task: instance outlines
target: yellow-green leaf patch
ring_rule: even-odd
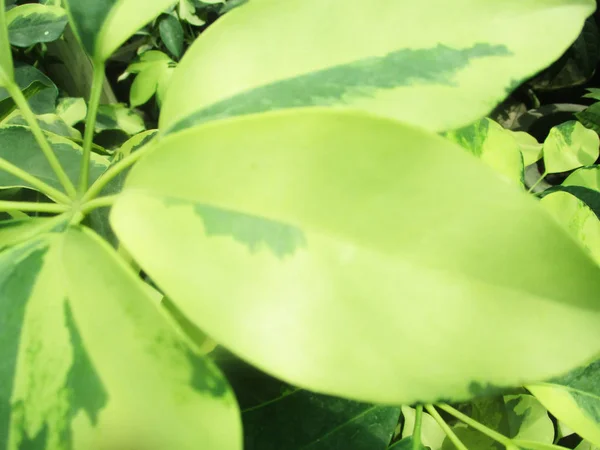
[[[596,132],[585,127],[580,123],[576,121],[568,121],[552,128],[543,145],[543,155],[545,167],[547,173],[557,173],[567,171],[588,165],[593,164],[599,155],[599,148],[600,140]]]

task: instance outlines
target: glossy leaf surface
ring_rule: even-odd
[[[7,16],[9,39],[11,44],[20,47],[28,47],[38,43],[47,42],[51,42],[59,38],[62,34],[68,21],[66,12],[63,8],[54,6],[48,6],[40,4],[26,4],[13,8],[7,12]]]
[[[216,341],[268,373],[305,389],[370,402],[403,404],[447,398],[462,399],[494,390],[494,385],[512,385],[556,375],[586,360],[600,350],[599,268],[539,206],[516,187],[497,179],[488,167],[447,140],[398,123],[361,114],[303,110],[216,123],[168,137],[133,168],[110,216],[114,230],[133,257],[183,313]],[[433,370],[437,377],[422,377]]]
[[[595,9],[594,0],[537,0],[531,1],[505,0],[500,3],[482,0],[441,0],[407,1],[371,0],[367,9],[363,0],[329,0],[324,8],[322,0],[250,0],[228,13],[202,34],[188,51],[175,75],[161,114],[160,129],[165,130],[186,128],[196,123],[228,117],[277,109],[324,106],[365,110],[437,131],[455,129],[469,124],[490,112],[517,85],[558,58],[578,36],[585,20]],[[558,24],[548,33],[548,24]]]
[[[176,2],[175,0],[65,0],[71,22],[81,42],[88,53],[93,59],[99,62],[103,62],[122,44],[136,32],[170,6]]]
[[[585,127],[580,123],[576,121],[568,121],[552,128],[543,145],[543,154],[546,171],[549,173],[555,173],[564,172],[594,163],[599,155],[599,148],[600,140],[596,132]]]
[[[210,361],[194,354],[182,344],[162,316],[138,278],[96,235],[80,229],[71,229],[63,233],[51,233],[0,253],[0,324],[0,431],[0,446],[5,450],[40,449],[162,448],[195,449],[199,448],[241,449],[241,431],[235,398],[223,377]]]
[[[596,361],[588,366],[576,369],[564,376],[545,383],[539,383],[528,387],[529,391],[555,416],[581,436],[595,445],[600,447],[600,361]]]

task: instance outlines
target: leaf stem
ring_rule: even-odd
[[[434,419],[442,429],[452,443],[453,443],[457,450],[468,450],[467,448],[458,437],[452,430],[437,411],[433,405],[426,405],[425,408],[427,411]]]
[[[412,450],[420,450],[421,446],[421,434],[423,411],[423,405],[419,404],[420,405],[416,405],[415,414],[415,419],[412,436],[413,440]]]
[[[93,69],[93,78],[85,127],[83,147],[83,155],[79,183],[79,192],[83,195],[88,188],[91,152],[96,121],[105,75],[105,69],[103,63],[94,62]]]
[[[446,404],[439,404],[438,407],[443,410],[452,415],[466,424],[492,439],[496,441],[506,447],[516,446],[511,439],[491,429],[477,421],[464,414],[456,409]]]
[[[117,176],[122,172],[134,164],[150,150],[153,148],[154,139],[135,152],[130,154],[112,166],[95,181],[85,194],[82,199],[84,202],[89,201],[99,195],[104,187]]]
[[[65,204],[70,204],[71,200],[67,195],[30,174],[17,166],[2,158],[0,158],[0,169],[24,181],[47,196],[60,203]]]
[[[13,201],[0,201],[0,211],[8,212],[15,211],[40,212],[51,213],[63,213],[69,210],[70,206],[62,204],[50,203],[19,202]]]
[[[81,208],[81,213],[85,215],[95,209],[103,207],[108,207],[112,205],[117,199],[118,195],[109,195],[111,196],[106,196],[93,199],[83,204]]]
[[[543,181],[548,174],[548,173],[547,169],[534,184],[529,188],[528,193],[532,193],[535,188]]]
[[[15,83],[9,81],[5,86],[23,116],[26,120],[37,143],[44,154],[56,176],[68,195],[73,198],[77,195],[74,185],[67,175],[55,154],[37,120],[26,99],[22,93],[19,86]]]

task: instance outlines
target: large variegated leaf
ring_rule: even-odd
[[[100,63],[104,61],[122,44],[136,32],[170,6],[177,0],[65,0],[71,23],[85,49],[92,58]]]
[[[446,398],[463,399],[495,388],[554,376],[587,360],[600,351],[599,302],[600,268],[535,202],[516,187],[497,178],[488,167],[448,140],[395,122],[363,114],[307,109],[223,121],[169,136],[133,168],[110,216],[113,228],[127,250],[181,311],[211,337],[248,361],[295,386],[365,401],[402,404]]]
[[[226,380],[209,361],[194,354],[180,342],[137,277],[99,238],[88,231],[77,228],[61,233],[51,233],[0,253],[0,445],[1,449],[61,450],[82,449],[91,450],[125,448],[154,449],[241,449],[241,430],[236,402]]]
[[[596,361],[587,367],[579,368],[562,377],[546,382],[527,387],[552,414],[582,437],[595,445],[600,447],[600,385],[598,381],[600,373],[600,361]]]
[[[251,0],[226,15],[204,32],[186,54],[174,76],[162,110],[160,128],[164,130],[185,128],[197,123],[220,118],[284,108],[327,106],[362,109],[437,131],[460,128],[487,114],[518,84],[560,57],[578,35],[586,18],[595,8],[595,0],[504,0],[500,2],[485,0],[372,0],[367,4],[362,0]]]

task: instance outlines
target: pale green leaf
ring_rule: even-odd
[[[19,126],[0,127],[0,156],[8,161],[42,180],[53,187],[62,190],[62,186],[38,145],[32,133],[28,128]],[[78,179],[82,155],[81,147],[69,140],[57,135],[45,134],[57,157],[71,180],[75,183]],[[95,180],[106,170],[109,165],[108,159],[96,154],[92,154],[90,174],[91,179]],[[7,173],[0,171],[0,188],[15,187],[32,187],[23,181]]]
[[[165,100],[160,120],[160,130],[184,129],[199,122],[277,109],[316,106],[329,106],[364,110],[437,131],[451,130],[467,125],[487,114],[518,85],[560,57],[579,34],[586,18],[593,12],[596,4],[595,0],[504,0],[500,2],[481,0],[434,0],[412,1],[371,0],[367,7],[364,0],[328,0],[325,7],[323,0],[250,0],[221,18],[199,37],[187,52],[174,76],[173,86]],[[561,23],[548,33],[548,24]]]
[[[194,6],[193,0],[179,0],[178,13],[180,18],[190,24],[196,26],[203,26],[206,22],[202,19],[196,15],[195,4]]]
[[[24,220],[12,220],[0,222],[0,251],[12,246],[31,239],[42,233],[50,231],[54,229],[59,229],[69,222],[64,216],[58,216],[53,218],[28,218]]]
[[[99,63],[103,62],[130,37],[141,28],[178,1],[176,0],[65,0],[71,23],[82,44],[90,56]]]
[[[14,8],[8,11],[6,15],[10,43],[15,46],[22,47],[29,47],[38,43],[55,41],[61,36],[68,22],[66,11],[61,7],[38,4],[25,4]]]
[[[444,133],[445,137],[460,145],[492,168],[506,179],[511,181],[518,185],[523,186],[523,174],[524,166],[520,148],[515,138],[508,133],[499,124],[488,118],[484,118],[464,128]]]
[[[63,97],[59,101],[56,108],[56,114],[61,117],[64,122],[69,125],[72,126],[80,122],[84,121],[87,114],[87,106],[83,98]]]
[[[543,145],[538,142],[536,138],[527,133],[522,131],[518,131],[504,130],[511,134],[516,140],[523,157],[524,166],[528,166],[535,163],[541,159],[543,155]]]
[[[144,122],[141,116],[131,109],[122,104],[110,104],[108,105],[100,105],[97,118],[95,125],[95,131],[98,133],[107,130],[120,130],[129,135],[134,135],[145,130]]]
[[[600,360],[585,367],[579,368],[562,377],[543,383],[527,386],[528,389],[551,413],[581,436],[596,446],[600,446]]]
[[[148,295],[146,288],[133,272],[92,232],[75,228],[62,233],[47,234],[39,239],[0,253],[0,324],[0,445],[6,449],[59,450],[125,448],[189,449],[208,448],[231,450],[241,450],[241,429],[237,405],[227,382],[210,361],[194,354],[182,344]]]
[[[595,166],[583,167],[570,174],[562,183],[563,186],[580,186],[600,192],[600,165],[593,165]]]
[[[415,450],[415,444],[412,437],[408,437],[400,440],[388,447],[388,450]],[[427,448],[422,445],[421,445],[416,449],[419,450],[427,450]]]
[[[580,123],[576,121],[568,121],[552,128],[543,145],[543,155],[545,166],[547,173],[557,173],[567,171],[591,164],[598,158],[600,140],[596,132],[585,127]]]
[[[575,449],[576,450],[599,450],[599,447],[596,446],[587,441],[583,440]]]
[[[82,141],[82,136],[80,131],[64,122],[64,121],[59,115],[53,114],[44,114],[36,116],[36,119],[41,129],[55,135],[61,136],[76,141]],[[29,123],[22,115],[19,110],[9,116],[2,122],[2,126],[19,125],[29,127]]]
[[[440,450],[446,437],[446,434],[432,416],[425,412],[422,413],[421,436],[421,442],[431,450]],[[404,418],[404,423],[402,433],[402,438],[404,439],[412,436],[414,430],[415,420],[415,409],[407,406],[401,406],[402,414]]]
[[[594,212],[581,200],[567,192],[557,191],[543,197],[540,202],[552,215],[589,253],[592,258],[600,265],[600,221]]]
[[[8,34],[6,15],[4,8],[0,8],[0,87],[6,86],[10,83],[14,83],[14,73],[12,55]]]
[[[600,303],[600,269],[533,199],[496,177],[493,171],[446,139],[399,123],[359,113],[304,109],[223,121],[163,138],[130,172],[127,183],[111,211],[111,223],[120,240],[140,266],[191,321],[222,345],[263,370],[295,386],[367,402],[397,404],[466,398],[502,387],[554,376],[580,364],[600,350]]]
[[[130,102],[132,108],[146,103],[157,92],[158,84],[164,70],[168,70],[168,65],[164,64],[165,65],[156,65],[139,73],[133,81],[130,92]]]

